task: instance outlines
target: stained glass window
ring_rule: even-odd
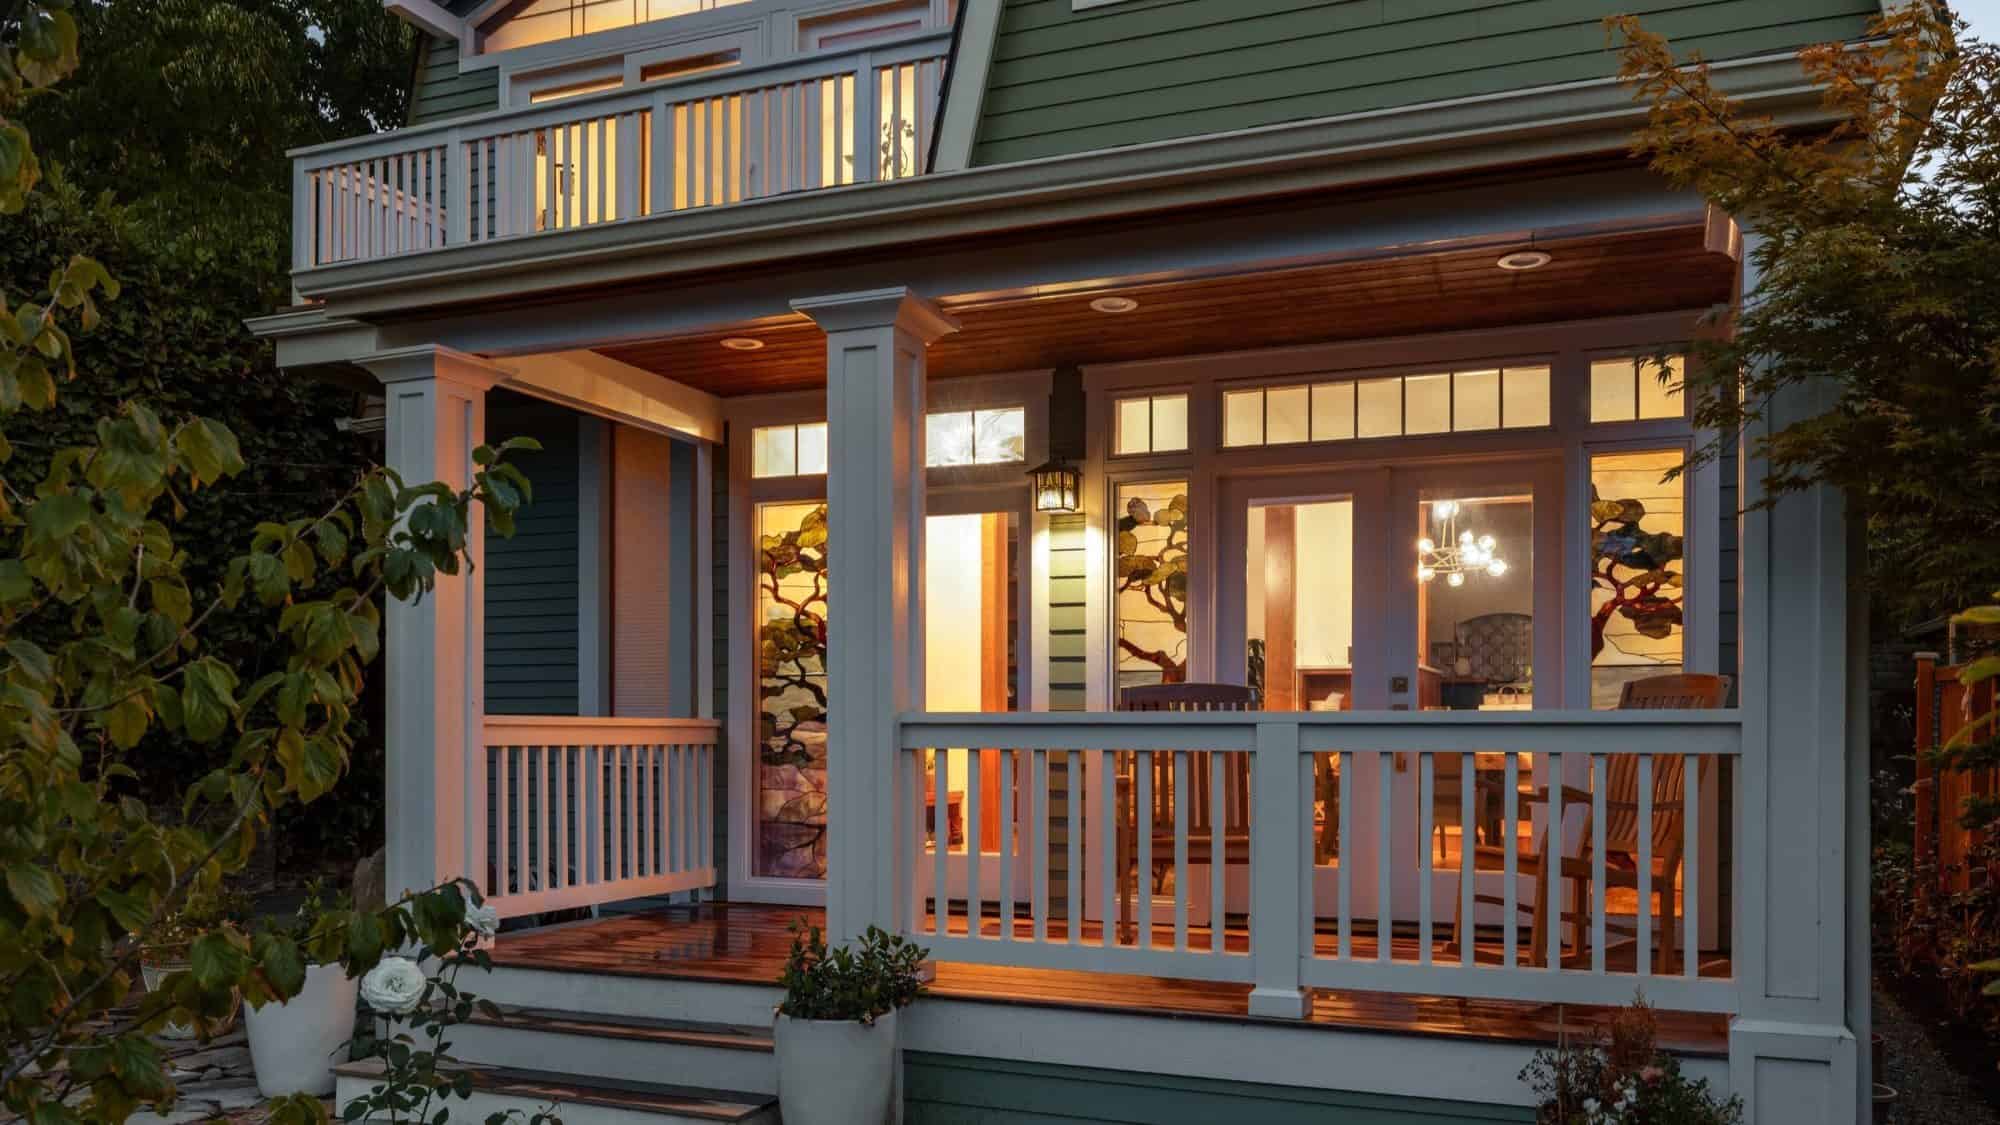
[[[758,508],[759,560],[757,605],[759,628],[759,758],[757,776],[758,827],[754,862],[757,875],[793,878],[822,878],[826,875],[827,658],[828,528],[825,502],[763,504]]]
[[[1591,464],[1591,706],[1601,709],[1615,707],[1625,681],[1681,671],[1684,659],[1685,525],[1685,492],[1682,479],[1662,480],[1685,459],[1679,449],[1592,455]]]
[[[1122,686],[1186,681],[1188,637],[1188,552],[1190,529],[1187,481],[1120,485],[1118,491],[1116,590],[1118,684]]]

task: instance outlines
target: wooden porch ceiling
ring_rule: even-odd
[[[1536,243],[1554,259],[1541,269],[1510,273],[1495,266],[1503,250],[1488,246],[1363,258],[1218,277],[1173,278],[1067,287],[1056,293],[958,295],[938,299],[964,326],[929,349],[930,374],[942,378],[1053,367],[1063,363],[1101,363],[1702,308],[1732,297],[1737,262],[1709,245],[1701,223],[1635,233],[1600,234]],[[817,388],[824,384],[825,338],[804,316],[788,316],[688,335],[598,349],[603,355],[716,395],[733,396]],[[1110,293],[1137,299],[1137,310],[1115,315],[1092,310],[1090,301]],[[735,352],[720,343],[731,336],[762,340],[760,350]]]

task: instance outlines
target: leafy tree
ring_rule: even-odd
[[[804,514],[795,530],[760,537],[759,588],[766,608],[760,631],[760,769],[767,787],[782,789],[785,795],[777,810],[767,817],[767,869],[810,876],[825,874],[826,814],[825,774],[828,701],[826,690],[829,535],[827,506],[819,503]]]
[[[147,1030],[217,1016],[238,990],[254,1005],[297,994],[308,956],[361,970],[407,944],[449,949],[463,941],[469,897],[453,884],[411,896],[378,913],[328,912],[304,940],[272,930],[250,936],[223,922],[189,936],[190,969],[136,999],[131,984],[147,933],[241,868],[280,809],[321,799],[341,776],[352,748],[351,722],[364,669],[380,653],[380,596],[416,599],[464,567],[468,523],[482,515],[504,536],[529,495],[528,481],[504,457],[524,441],[479,448],[471,486],[405,482],[386,469],[363,473],[314,514],[260,522],[219,574],[198,574],[185,547],[192,504],[245,472],[237,435],[210,416],[157,410],[138,392],[93,419],[83,439],[16,460],[13,434],[43,435],[78,373],[73,331],[88,336],[105,323],[100,304],[121,298],[121,286],[98,262],[79,254],[57,259],[43,286],[9,274],[0,330],[0,744],[0,1107],[41,1125],[122,1120],[140,1105],[169,1105],[174,1087]],[[34,203],[42,166],[21,113],[77,67],[77,24],[68,0],[24,0],[0,18],[0,210],[11,229]],[[211,750],[213,766],[193,777],[169,817],[133,796],[135,752],[155,729]],[[270,621],[275,666],[253,678],[215,648],[212,623],[247,606]],[[281,1106],[285,1120],[322,1114],[314,1099]],[[147,315],[177,315],[162,298]]]
[[[1159,626],[1133,637],[1122,627],[1117,640],[1122,664],[1125,658],[1157,668],[1163,683],[1177,683],[1186,680],[1187,597],[1188,500],[1184,491],[1174,494],[1165,504],[1154,506],[1138,496],[1130,498],[1117,523],[1116,597],[1122,622]],[[1164,636],[1169,642],[1165,647],[1149,647],[1139,638],[1158,639]]]
[[[1820,481],[1842,488],[1868,523],[1872,576],[1883,595],[1913,620],[1953,611],[2000,586],[2000,553],[1992,550],[1992,530],[2000,524],[2000,97],[2000,49],[1971,38],[1940,0],[1922,0],[1882,15],[1863,43],[1815,46],[1798,57],[1839,123],[1806,133],[1747,112],[1718,87],[1701,58],[1684,59],[1631,16],[1608,21],[1623,45],[1622,74],[1651,109],[1635,150],[1676,185],[1691,187],[1756,231],[1749,257],[1760,282],[1724,331],[1696,340],[1685,383],[1694,421],[1720,435],[1702,455],[1715,457],[1787,389],[1821,383],[1833,392],[1832,410],[1807,420],[1779,419],[1753,448],[1769,457],[1765,484],[1774,496]]]

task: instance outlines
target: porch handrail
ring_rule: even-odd
[[[1687,1011],[1734,1011],[1735,980],[1700,957],[1701,862],[1715,835],[1703,829],[1701,791],[1710,765],[1743,759],[1743,717],[1736,711],[1042,713],[906,713],[898,717],[899,928],[946,960],[1252,983],[1252,1014],[1300,1017],[1307,987],[1620,1005],[1641,989],[1652,1002]],[[1640,823],[1636,877],[1637,907],[1630,919],[1607,906],[1607,822]],[[1171,923],[1154,917],[1162,903],[1147,889],[1134,921],[1125,879],[1145,889],[1158,869],[1172,871]],[[1247,942],[1221,939],[1240,889],[1228,887],[1231,870],[1248,873]],[[1460,827],[1458,857],[1433,861],[1435,818],[1453,803]],[[979,847],[982,788],[998,783],[999,852]],[[1067,888],[1050,891],[1052,824],[1067,826]],[[1671,834],[1660,908],[1653,908],[1656,825]],[[1320,833],[1339,836],[1334,862],[1315,868]],[[1440,777],[1459,777],[1458,798],[1439,805]],[[1497,842],[1474,847],[1474,832],[1498,821]],[[1606,952],[1620,935],[1630,938],[1630,962]],[[1636,774],[1636,802],[1611,796],[1620,776],[1629,790]],[[1681,929],[1686,935],[1678,965],[1668,952]],[[1050,787],[1051,769],[1064,771],[1066,793]],[[1534,848],[1553,866],[1530,868]],[[1150,818],[1127,820],[1128,802]]]
[[[487,715],[467,781],[471,873],[502,917],[596,905],[618,900],[704,889],[714,885],[712,778],[720,723],[703,719]]]

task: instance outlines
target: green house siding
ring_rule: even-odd
[[[407,124],[419,125],[498,109],[498,69],[490,67],[461,73],[458,66],[459,44],[449,39],[427,36],[420,46]]]
[[[1005,0],[973,163],[992,164],[1597,78],[1616,72],[1601,20],[1613,12],[1634,12],[1684,50],[1694,48],[1715,59],[1765,54],[1857,35],[1879,9],[1877,0],[1341,0],[1129,0],[1073,13],[1070,0]]]
[[[1525,1109],[1440,1100],[1300,1089],[1246,1083],[962,1057],[921,1052],[905,1052],[905,1125],[1040,1125],[1063,1122],[1171,1125],[1239,1121],[1270,1125],[1469,1125],[1476,1123],[1533,1121],[1533,1113]]]
[[[487,711],[493,714],[570,715],[578,714],[579,496],[579,417],[566,409],[495,391],[488,404],[487,428],[490,438],[533,437],[543,449],[511,456],[533,485],[533,501],[520,513],[514,537],[489,534],[486,541],[485,668]]]

